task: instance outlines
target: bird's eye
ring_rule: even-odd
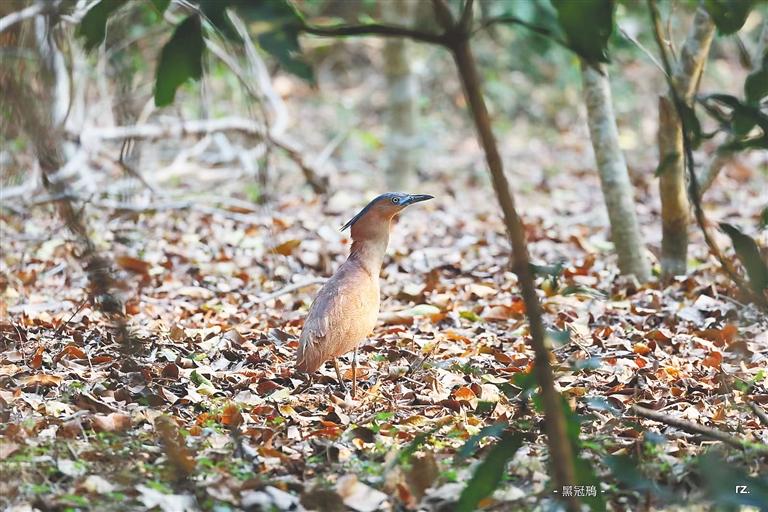
[[[393,197],[395,198],[391,198],[393,199],[391,200],[393,204],[399,204],[400,200],[398,197]]]

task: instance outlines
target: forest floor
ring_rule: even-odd
[[[465,125],[460,137],[440,138],[416,193],[433,193],[437,199],[410,208],[396,224],[381,279],[383,304],[379,325],[360,350],[357,398],[340,391],[331,365],[320,370],[312,385],[293,369],[298,336],[320,278],[328,277],[349,251],[348,235],[337,230],[373,195],[356,172],[376,169],[376,162],[347,161],[329,197],[314,197],[302,188],[274,195],[267,207],[249,202],[242,183],[194,181],[197,187],[164,188],[172,199],[152,199],[151,205],[126,210],[93,201],[85,210],[96,245],[114,260],[126,303],[133,347],[119,345],[112,323],[87,302],[85,272],[78,248],[49,203],[2,210],[0,338],[0,503],[13,509],[176,510],[287,509],[375,511],[403,509],[450,510],[488,448],[491,437],[461,450],[484,427],[508,426],[526,435],[497,492],[481,504],[494,510],[527,510],[550,503],[553,496],[540,414],[519,384],[532,365],[523,304],[509,262],[509,248],[477,146]],[[600,479],[596,491],[616,510],[682,506],[709,497],[716,485],[753,485],[747,476],[766,471],[765,459],[636,415],[629,407],[639,405],[755,443],[768,443],[768,429],[757,413],[768,409],[768,321],[753,307],[743,304],[692,226],[691,272],[664,287],[657,280],[643,287],[618,275],[588,143],[583,129],[561,133],[556,145],[521,134],[499,136],[525,222],[533,262],[546,267],[563,262],[558,278],[542,274],[536,279],[554,349],[552,359],[558,387],[582,420],[581,457],[592,462]],[[706,208],[713,221],[730,221],[754,234],[766,197],[766,179],[756,158],[731,166],[708,196]],[[654,166],[649,156],[634,174],[640,219],[652,252],[657,252],[660,227]],[[715,473],[724,467],[696,457],[706,451],[728,459],[734,470]],[[316,282],[276,296],[287,285]],[[317,112],[317,119],[335,119],[333,113]],[[316,126],[305,126],[310,146]]]
[[[359,511],[401,506],[450,509],[484,450],[465,460],[455,455],[471,435],[501,421],[530,432],[500,489],[485,506],[527,509],[551,495],[540,417],[512,379],[532,368],[524,312],[500,222],[479,188],[458,194],[427,187],[439,197],[407,211],[397,225],[382,276],[382,321],[360,352],[359,395],[354,400],[337,387],[331,365],[321,369],[313,385],[293,370],[297,338],[317,284],[269,298],[272,291],[328,275],[347,254],[348,236],[336,229],[365,202],[338,194],[326,202],[286,196],[271,209],[224,201],[215,208],[135,212],[102,211],[90,219],[119,269],[136,346],[128,351],[117,343],[108,322],[86,302],[84,269],[60,221],[45,208],[3,217],[4,274],[0,356],[2,428],[0,493],[6,504],[29,504],[40,509],[87,508],[121,510],[154,506],[177,511],[194,503],[206,510],[261,506],[285,509],[300,502],[307,509],[342,510],[342,502]],[[604,227],[582,222],[595,205],[568,200],[539,218],[535,208],[526,220],[533,260],[541,265],[564,261],[560,278],[539,277],[540,295],[555,345],[553,359],[558,385],[577,413],[590,419],[581,425],[585,458],[598,461],[609,455],[640,455],[643,469],[682,502],[702,493],[692,476],[692,458],[711,444],[707,439],[634,416],[628,407],[638,404],[751,441],[768,443],[768,430],[747,404],[768,408],[768,341],[765,318],[740,302],[713,262],[699,262],[690,275],[662,288],[658,283],[640,287],[616,275]],[[639,506],[644,494],[604,484],[600,490],[616,508]],[[734,449],[731,455],[755,472],[764,464]],[[523,206],[545,201],[544,192],[527,192]],[[743,201],[760,196],[740,191]],[[481,205],[470,216],[466,205]]]

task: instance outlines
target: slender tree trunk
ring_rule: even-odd
[[[415,147],[416,131],[415,123],[416,119],[417,83],[411,69],[408,51],[411,43],[403,38],[391,38],[386,41],[384,50],[385,72],[389,94],[388,109],[388,128],[386,180],[389,188],[394,190],[407,189],[413,181],[416,164],[416,151]],[[414,2],[407,0],[389,0],[381,5],[386,16],[391,19],[410,19]]]
[[[554,475],[555,488],[560,489],[575,482],[574,463],[574,453],[568,437],[560,396],[555,389],[554,376],[549,362],[550,352],[546,345],[541,310],[530,266],[524,227],[515,207],[515,201],[506,177],[481,89],[481,82],[468,40],[464,39],[453,46],[452,51],[480,141],[485,153],[494,188],[502,210],[513,252],[513,267],[518,277],[530,327],[531,345],[535,354],[534,370],[540,387],[546,418],[546,430],[550,455],[550,465]]]
[[[686,274],[687,268],[688,228],[690,221],[690,208],[688,200],[681,131],[682,126],[671,99],[667,97],[659,99],[659,132],[658,136],[660,167],[659,187],[662,206],[662,240],[661,257],[662,277],[666,280],[676,275]],[[674,71],[674,83],[678,96],[690,106],[698,86],[714,33],[714,25],[704,8],[699,8],[696,13],[691,30],[680,52],[680,59]]]
[[[645,249],[638,223],[635,210],[634,194],[623,153],[619,145],[618,131],[612,105],[611,91],[607,71],[603,65],[600,72],[582,62],[583,91],[588,115],[588,124],[609,219],[612,237],[618,259],[619,268],[623,274],[633,275],[641,282],[647,281],[650,276],[649,262],[644,253]]]
[[[685,275],[687,267],[688,228],[690,217],[684,168],[682,131],[679,118],[672,102],[662,95],[659,99],[659,122],[658,143],[660,159],[659,172],[659,187],[661,203],[662,236],[661,257],[662,278],[666,280],[677,275]]]

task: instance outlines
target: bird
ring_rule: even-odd
[[[328,360],[332,360],[340,387],[346,390],[336,358],[354,350],[352,365],[352,398],[356,395],[357,388],[356,375],[358,345],[370,335],[376,324],[380,306],[379,277],[388,244],[392,219],[410,205],[432,199],[432,195],[389,192],[377,196],[341,228],[342,232],[350,227],[352,243],[348,258],[321,288],[310,307],[300,336],[295,368],[300,372],[313,373]]]

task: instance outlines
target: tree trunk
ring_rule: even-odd
[[[402,38],[391,38],[386,41],[384,51],[384,69],[389,93],[388,110],[388,131],[386,181],[389,188],[393,190],[407,189],[415,181],[414,177],[416,164],[416,133],[415,122],[416,118],[417,84],[410,66],[410,61],[407,54],[410,42]],[[390,19],[410,19],[413,3],[407,0],[390,0],[382,4],[383,13]]]
[[[660,161],[658,174],[661,205],[662,237],[661,256],[662,279],[667,280],[677,275],[684,275],[687,270],[688,227],[690,220],[684,168],[683,147],[681,124],[673,104],[666,96],[659,98],[659,121],[658,144]]]
[[[671,98],[661,98],[659,105],[659,131],[658,138],[660,165],[660,174],[659,187],[662,206],[662,243],[661,256],[662,278],[667,280],[674,276],[686,274],[687,268],[688,226],[690,222],[690,210],[688,197],[686,191],[686,177],[681,130],[682,126]],[[681,100],[690,106],[698,86],[714,33],[714,25],[704,8],[699,8],[696,13],[691,30],[680,52],[680,59],[674,71],[673,79],[676,91]]]
[[[603,195],[609,218],[612,237],[618,259],[619,268],[623,274],[633,275],[641,282],[647,281],[650,276],[649,262],[644,253],[645,249],[635,212],[634,194],[623,153],[619,145],[618,132],[614,115],[609,81],[605,67],[601,67],[602,73],[582,62],[583,92],[587,109],[589,129],[600,178]]]
[[[504,172],[502,162],[492,130],[489,116],[481,90],[481,82],[468,40],[464,39],[451,48],[480,141],[484,150],[494,189],[502,210],[512,248],[514,270],[518,277],[529,323],[531,342],[535,355],[534,371],[540,388],[546,419],[545,425],[550,453],[550,465],[554,475],[555,488],[560,489],[575,482],[574,453],[568,435],[560,397],[555,388],[553,372],[549,362],[550,352],[546,346],[541,310],[530,266],[524,227],[515,207],[514,198]],[[573,502],[568,505],[575,510]]]

